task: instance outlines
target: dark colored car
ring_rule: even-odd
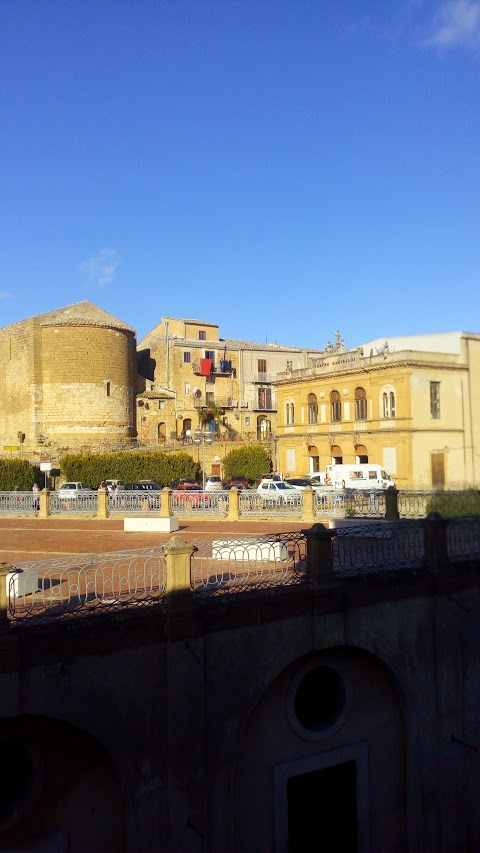
[[[140,481],[137,483],[126,483],[124,487],[122,487],[122,491],[138,491],[145,492],[145,498],[148,503],[148,509],[158,509],[160,506],[160,492],[162,488],[160,485],[151,481]]]
[[[240,487],[245,488],[249,488],[249,483],[246,477],[242,475],[232,475],[228,482],[228,485]]]

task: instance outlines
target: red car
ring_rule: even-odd
[[[211,499],[210,494],[204,493],[201,486],[196,481],[188,482],[182,481],[173,492],[173,496],[176,500],[178,506],[188,508],[200,508],[209,507],[211,503]]]
[[[228,486],[235,486],[239,488],[243,488],[248,489],[249,485],[247,478],[242,475],[234,475],[229,479]]]

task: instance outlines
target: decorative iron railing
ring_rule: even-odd
[[[449,560],[453,562],[480,559],[480,519],[466,519],[452,518],[447,521],[447,539]]]
[[[206,597],[243,592],[270,587],[299,585],[306,582],[306,539],[302,532],[232,538],[221,538],[211,541],[197,543],[197,549],[192,558],[192,587],[195,597]]]
[[[214,492],[192,491],[184,490],[186,491],[172,492],[172,513],[179,515],[196,516],[201,514],[204,515],[224,515],[228,512],[229,504],[229,491]]]
[[[417,570],[425,565],[425,546],[424,523],[420,521],[408,521],[406,522],[385,522],[337,528],[332,544],[333,571],[340,577],[371,574],[388,571]]]
[[[249,517],[258,516],[263,517],[267,515],[292,518],[300,518],[302,513],[303,505],[303,497],[301,492],[296,493],[292,490],[286,498],[282,495],[273,497],[266,495],[260,494],[255,490],[244,489],[239,492],[239,513],[240,517]]]
[[[34,495],[31,491],[27,492],[15,491],[7,492],[0,492],[0,515],[36,515],[38,508],[38,494]]]
[[[7,592],[11,617],[14,622],[29,617],[29,622],[76,616],[98,612],[103,613],[123,608],[151,605],[159,602],[165,592],[165,553],[162,545],[154,548],[110,553],[77,555],[73,557],[49,560],[23,562],[15,565],[9,579]]]
[[[49,510],[50,514],[55,515],[81,514],[96,515],[98,504],[98,494],[94,492],[83,494],[79,494],[73,497],[65,497],[59,492],[51,492],[49,496]]]
[[[120,490],[116,494],[108,496],[108,510],[111,515],[116,515],[147,514],[153,510],[159,510],[160,506],[160,491]]]

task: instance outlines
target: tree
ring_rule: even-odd
[[[261,445],[255,445],[231,450],[225,457],[223,463],[225,477],[228,478],[235,474],[244,476],[252,483],[271,470],[271,463],[269,455],[266,449]]]

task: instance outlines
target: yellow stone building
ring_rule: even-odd
[[[0,446],[27,453],[43,448],[56,450],[80,448],[101,449],[107,447],[129,445],[135,436],[136,348],[135,332],[131,327],[89,302],[84,301],[36,316],[0,329],[0,357],[2,368],[0,379]]]
[[[467,333],[440,334],[380,339],[354,349],[310,359],[307,368],[280,372],[277,382],[278,424],[277,433],[279,467],[284,474],[297,475],[324,469],[326,464],[365,462],[381,464],[394,480],[398,488],[467,487],[480,485],[480,335]]]
[[[178,439],[189,431],[193,432],[200,422],[205,428],[214,428],[214,419],[219,423],[221,436],[225,438],[273,442],[277,426],[277,406],[275,380],[279,371],[304,368],[312,358],[324,351],[288,347],[273,343],[260,344],[244,341],[220,338],[219,325],[205,321],[162,317],[160,323],[138,343],[139,394],[137,398],[137,430],[140,442],[151,445]]]

